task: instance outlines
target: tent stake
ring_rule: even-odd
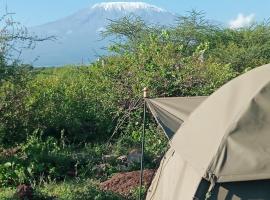
[[[143,93],[144,100],[143,109],[143,130],[141,136],[141,164],[140,175],[140,179],[139,196],[139,200],[143,199],[142,198],[142,194],[143,180],[144,163],[144,153],[145,137],[145,130],[146,114],[146,100],[145,100],[148,96],[148,89],[146,88],[144,88]]]

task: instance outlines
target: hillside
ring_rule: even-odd
[[[106,54],[104,48],[109,44],[109,39],[102,40],[101,32],[104,31],[110,20],[115,20],[128,15],[134,15],[142,18],[146,22],[150,24],[156,24],[169,26],[175,22],[175,15],[167,11],[152,5],[140,2],[114,2],[110,3],[100,3],[81,10],[71,15],[59,20],[35,27],[31,27],[29,31],[38,36],[45,36],[52,35],[57,37],[57,41],[48,41],[38,44],[34,50],[24,51],[22,57],[25,62],[29,63],[29,62],[36,66],[58,66],[68,64],[86,64],[95,60],[100,56]]]

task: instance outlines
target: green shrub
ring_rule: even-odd
[[[62,180],[66,177],[70,176],[69,172],[70,173],[74,173],[70,175],[74,177],[76,173],[75,169],[76,161],[70,156],[69,152],[59,146],[56,140],[52,138],[48,138],[44,141],[39,133],[36,133],[30,136],[29,135],[27,142],[19,146],[19,151],[12,155],[0,155],[0,186],[16,186],[20,184],[40,184],[46,181],[57,180]]]
[[[1,189],[0,195],[0,199],[3,200],[12,200],[12,199],[14,200],[13,195],[14,197],[15,189],[11,188],[1,188],[0,191]]]
[[[44,187],[37,189],[41,193],[45,195],[52,196],[53,196],[58,200],[124,200],[124,198],[116,194],[110,193],[112,192],[107,192],[103,191],[98,188],[98,184],[90,180],[84,180],[86,181],[82,181],[76,182],[77,181],[69,182],[65,182],[58,184],[54,184],[54,183],[46,185]]]

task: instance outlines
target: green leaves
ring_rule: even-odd
[[[31,180],[35,182],[37,177],[46,175],[47,179],[64,179],[67,172],[74,175],[80,170],[87,174],[95,175],[95,171],[91,172],[91,168],[102,163],[101,155],[110,150],[119,155],[125,155],[128,149],[139,147],[142,119],[142,89],[149,86],[151,97],[209,95],[225,83],[243,72],[270,61],[270,24],[257,24],[252,27],[235,30],[228,29],[211,23],[200,13],[192,12],[188,15],[180,18],[175,27],[163,27],[148,25],[138,18],[133,16],[111,22],[104,36],[116,36],[114,42],[109,48],[112,54],[101,58],[89,66],[78,67],[72,66],[39,70],[31,69],[18,73],[13,67],[11,71],[4,69],[4,75],[16,73],[14,77],[1,82],[0,93],[0,144],[5,145],[12,145],[25,142],[21,147],[21,152],[11,158],[5,158],[0,165],[0,181],[3,186]],[[148,167],[154,167],[156,158],[166,149],[167,141],[157,129],[153,119],[150,119],[146,128],[146,158]],[[112,134],[111,149],[101,145],[88,151],[90,158],[77,159],[79,155],[71,156],[66,147],[70,144],[77,144],[82,147],[85,143],[106,143]],[[109,163],[104,174],[108,175],[118,170],[114,163]],[[42,132],[42,136],[37,133]]]
[[[12,167],[12,163],[10,162],[6,162],[3,166],[6,168]]]
[[[21,145],[19,149],[21,149],[16,154],[5,157],[0,157],[0,186],[16,186],[19,184],[34,184],[37,182],[42,183],[40,182],[51,180],[57,180],[62,179],[69,176],[68,171],[75,169],[75,161],[70,155],[66,149],[60,147],[55,139],[51,138],[47,138],[45,141],[41,139],[41,134],[35,133],[29,137],[26,143]]]

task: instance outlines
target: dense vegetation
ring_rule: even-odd
[[[124,168],[119,160],[115,159],[109,160],[104,159],[104,155],[112,155],[116,158],[122,155],[127,155],[129,151],[139,147],[140,135],[142,128],[142,89],[146,86],[150,88],[152,97],[209,95],[226,82],[252,68],[268,63],[270,59],[270,25],[266,22],[235,30],[224,27],[211,23],[200,13],[192,12],[186,16],[180,17],[174,27],[161,27],[147,24],[135,16],[130,16],[111,22],[102,36],[113,38],[115,42],[108,47],[109,55],[101,58],[89,66],[67,66],[56,68],[33,68],[21,64],[16,60],[11,60],[10,51],[10,46],[14,40],[27,41],[40,41],[35,37],[30,37],[21,29],[17,29],[17,35],[10,37],[8,30],[0,32],[0,175],[0,199],[13,199],[14,188],[21,184],[30,184],[35,190],[36,199],[124,199],[117,195],[101,191],[98,187],[98,182],[105,180],[114,173],[121,171],[129,171],[138,169],[138,164],[134,164]],[[158,164],[158,159],[166,149],[167,141],[149,115],[146,130],[146,168],[155,168]]]

